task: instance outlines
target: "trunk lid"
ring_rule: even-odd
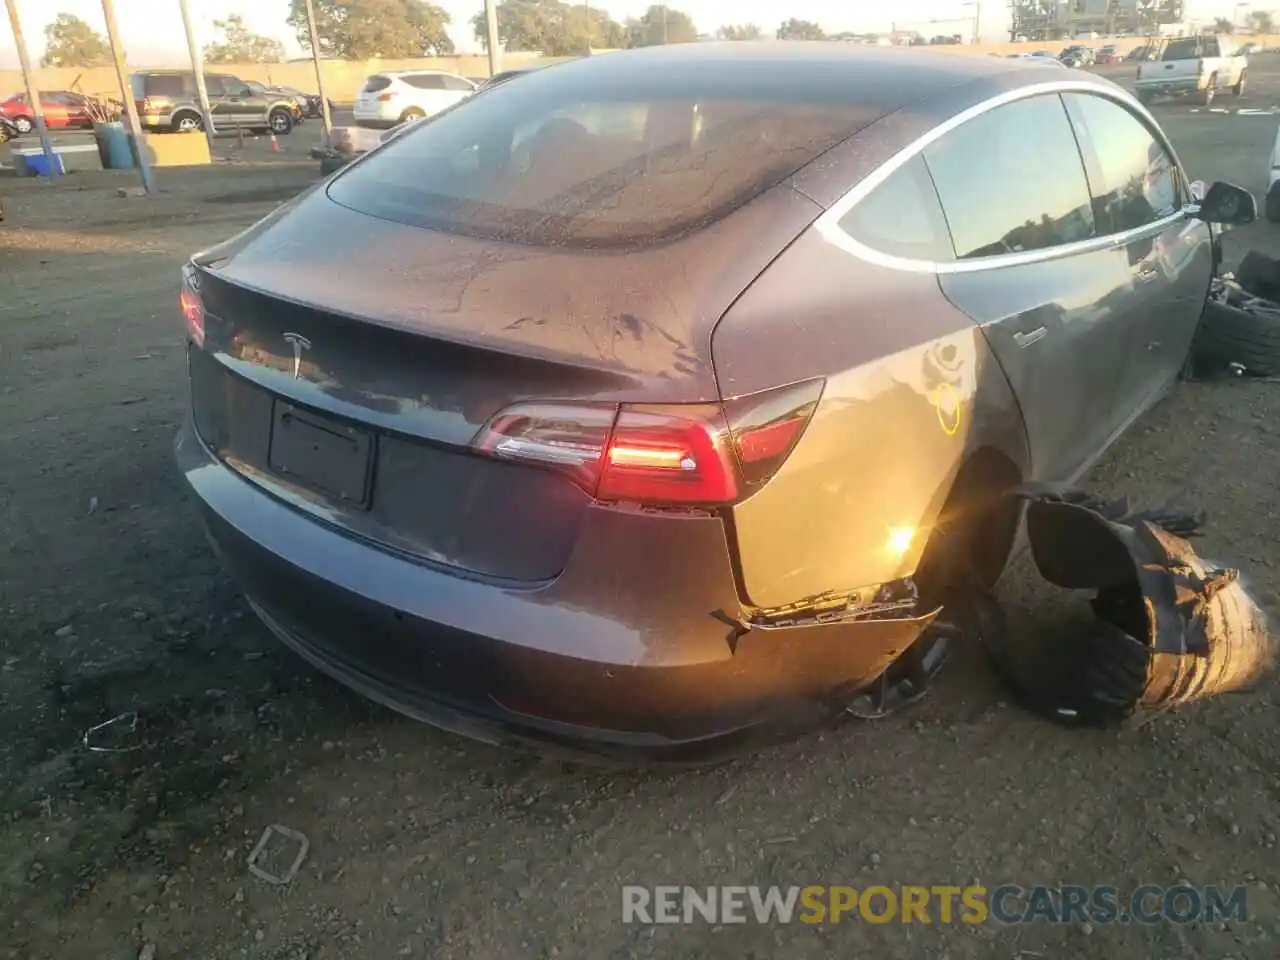
[[[195,258],[207,315],[205,348],[194,351],[191,364],[196,425],[207,444],[248,477],[269,482],[330,523],[437,563],[500,579],[534,581],[554,578],[566,561],[591,498],[558,473],[477,456],[469,445],[485,421],[516,400],[671,402],[719,399],[709,352],[712,327],[735,297],[821,210],[784,184],[706,229],[661,247],[623,252],[567,251],[472,239],[390,222],[347,209],[315,189],[240,236]]]

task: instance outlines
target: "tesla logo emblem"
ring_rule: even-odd
[[[293,354],[293,374],[295,379],[299,378],[303,353],[311,347],[311,342],[300,334],[289,332],[285,332],[282,337],[292,346]]]

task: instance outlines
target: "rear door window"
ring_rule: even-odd
[[[1099,96],[1072,93],[1064,97],[1088,170],[1094,216],[1100,234],[1116,233],[1139,228],[1173,215],[1186,201],[1181,175],[1173,158],[1144,122],[1119,103]]]
[[[467,80],[461,77],[449,76],[447,75],[442,77],[444,89],[453,91],[468,92],[474,90],[474,86]]]
[[[791,174],[876,118],[831,85],[796,92],[790,85],[729,82],[711,72],[637,82],[633,77],[605,78],[584,86],[570,64],[566,68],[535,72],[515,84],[500,84],[460,109],[449,110],[391,140],[334,180],[327,189],[331,198],[354,209],[397,222],[527,244],[567,246],[626,246],[660,241],[713,222]]]
[[[445,89],[445,78],[437,74],[422,74],[418,75],[409,75],[402,78],[406,83],[416,88],[427,90],[438,90]]]
[[[934,184],[922,157],[916,156],[897,170],[840,219],[840,227],[855,240],[878,252],[907,259],[937,262],[954,260],[953,246]]]
[[[986,112],[956,128],[926,150],[924,156],[938,192],[954,244],[956,257],[963,259],[1033,251],[1087,239],[1096,235],[1089,188],[1077,143],[1063,101],[1056,95],[1044,95],[1016,101]]]

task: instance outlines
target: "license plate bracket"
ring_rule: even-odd
[[[273,406],[273,418],[268,460],[270,469],[281,477],[363,508],[369,504],[373,463],[374,437],[371,433],[302,409],[286,402],[276,401]]]

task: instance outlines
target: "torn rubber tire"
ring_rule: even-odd
[[[1273,301],[1280,301],[1280,261],[1253,250],[1246,254],[1234,272],[1234,279],[1243,290],[1257,297]]]
[[[1203,315],[1193,340],[1192,355],[1197,368],[1225,368],[1237,363],[1249,376],[1280,376],[1280,304],[1269,307],[1252,304],[1246,309],[1211,300],[1206,303]]]
[[[1272,184],[1267,193],[1265,201],[1265,216],[1268,221],[1274,223],[1280,222],[1280,181],[1275,182],[1277,183]]]
[[[1072,488],[1027,484],[1007,494],[1026,501],[1027,534],[1037,569],[1048,582],[1068,590],[1095,590],[1088,624],[1068,635],[1032,644],[1028,657],[1015,650],[998,604],[980,591],[974,607],[980,619],[977,631],[997,670],[1022,706],[1067,726],[1114,726],[1132,723],[1181,705],[1223,693],[1250,690],[1270,669],[1277,651],[1264,614],[1244,589],[1237,571],[1218,567],[1199,557],[1184,536],[1195,533],[1203,519],[1174,512],[1132,513],[1126,500],[1106,502]]]

